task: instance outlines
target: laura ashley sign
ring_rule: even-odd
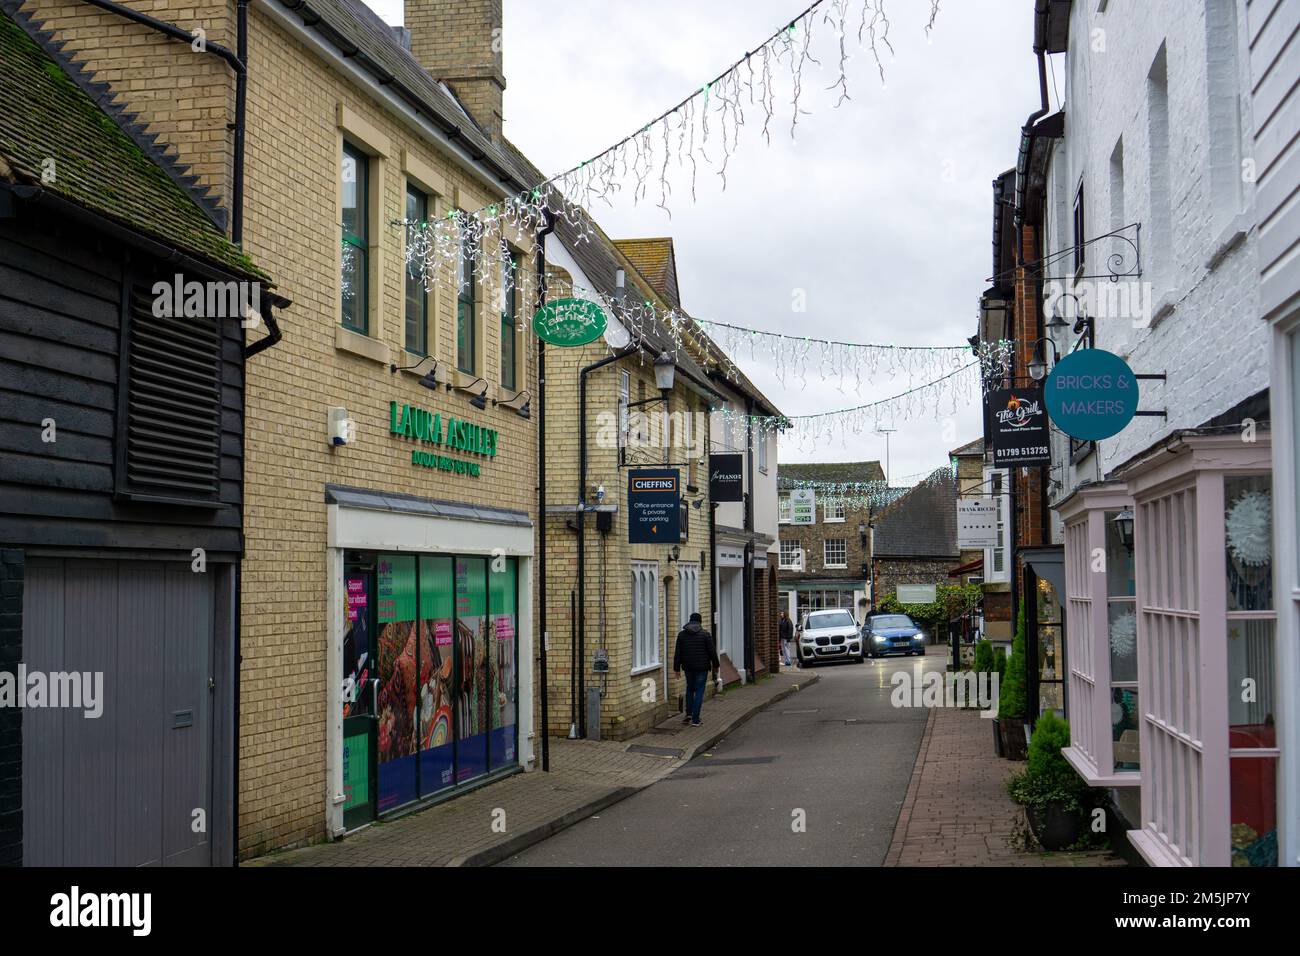
[[[498,444],[498,432],[465,420],[449,416],[444,419],[441,415],[416,406],[404,405],[390,401],[390,433],[436,446],[491,458],[496,456]],[[417,448],[412,450],[410,462],[414,465],[476,477],[480,474],[480,464]]]

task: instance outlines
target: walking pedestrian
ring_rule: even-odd
[[[780,614],[779,631],[784,666],[792,666],[791,646],[794,636],[793,622],[789,618],[788,611],[783,609]]]
[[[688,623],[678,635],[675,648],[673,667],[675,673],[685,672],[686,682],[686,712],[682,723],[701,727],[700,713],[706,682],[711,669],[716,681],[720,664],[713,636],[703,628],[701,615],[697,612],[691,615]]]

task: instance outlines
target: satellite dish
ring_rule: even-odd
[[[610,316],[603,336],[604,340],[611,348],[620,349],[627,347],[631,342],[631,335],[616,317]]]

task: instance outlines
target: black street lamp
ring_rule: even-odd
[[[1132,555],[1134,548],[1134,513],[1131,509],[1127,508],[1117,514],[1113,521],[1121,542],[1127,551]]]

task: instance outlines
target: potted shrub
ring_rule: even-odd
[[[1000,679],[998,720],[1001,749],[1000,755],[1015,760],[1025,760],[1026,746],[1024,723],[1026,712],[1026,671],[1024,607],[1022,602],[1017,617],[1017,624],[1010,657],[1006,663],[1004,672]]]
[[[1026,769],[1007,780],[1007,790],[1013,800],[1025,807],[1030,826],[1038,842],[1047,850],[1061,850],[1078,842],[1084,829],[1083,813],[1089,789],[1060,751],[1070,743],[1068,722],[1049,711],[1039,718],[1029,743]]]

